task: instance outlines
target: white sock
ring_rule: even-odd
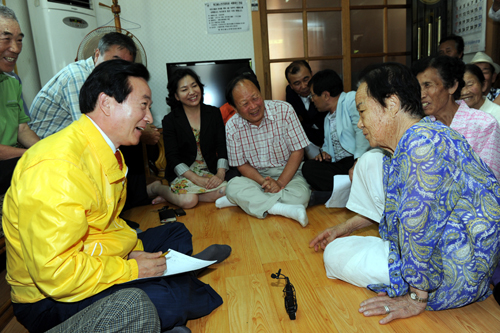
[[[305,208],[301,205],[296,205],[277,203],[271,207],[268,211],[269,214],[275,215],[279,215],[293,219],[297,221],[304,227],[308,224],[308,217]]]
[[[238,205],[232,203],[228,200],[227,196],[223,196],[215,201],[215,203],[216,207],[220,209],[221,208],[236,206]]]

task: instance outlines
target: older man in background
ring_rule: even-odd
[[[444,55],[457,58],[463,60],[464,45],[464,41],[462,37],[457,35],[452,34],[441,39],[439,44],[439,48],[438,55]]]
[[[500,89],[492,87],[493,83],[495,83],[497,76],[500,71],[500,66],[493,61],[492,58],[483,52],[477,52],[472,59],[470,63],[474,64],[480,68],[484,76],[485,80],[486,88],[484,93],[489,100],[495,103],[500,105]]]
[[[118,32],[107,34],[101,39],[93,57],[87,59],[72,63],[62,69],[44,86],[36,96],[31,106],[30,111],[31,120],[30,124],[33,130],[38,134],[40,138],[44,138],[65,128],[74,121],[79,119],[81,115],[79,104],[79,94],[82,86],[87,78],[97,65],[105,61],[113,59],[123,59],[129,61],[134,61],[136,56],[137,50],[136,46],[131,38]]]
[[[325,113],[319,112],[312,101],[311,92],[308,84],[313,75],[310,65],[304,60],[298,60],[291,63],[285,70],[285,75],[288,82],[286,89],[286,101],[292,105],[307,136],[311,143],[305,149],[306,158],[313,159],[319,152],[319,148],[323,145],[324,130],[323,125]]]
[[[267,214],[280,215],[296,220],[304,227],[309,223],[305,209],[311,193],[309,186],[301,173],[301,169],[304,149],[309,143],[294,111],[288,103],[280,101],[264,101],[258,88],[259,84],[254,76],[246,75],[241,75],[231,80],[226,89],[226,99],[238,112],[226,123],[226,136],[227,140],[229,164],[238,168],[242,176],[231,179],[226,188],[226,196],[218,199],[215,204],[219,208],[238,205],[248,214],[258,218],[264,218]]]
[[[21,96],[22,92],[22,87],[18,80],[9,73],[13,71],[17,61],[18,57],[22,50],[22,43],[24,35],[21,31],[18,21],[14,12],[7,7],[0,5],[0,56],[0,131],[0,195],[4,194],[10,185],[11,177],[18,160],[28,148],[40,140],[38,136],[31,130],[27,123],[30,119],[24,112],[24,104]],[[19,142],[23,147],[17,146]]]

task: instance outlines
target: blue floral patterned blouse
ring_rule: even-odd
[[[404,295],[409,292],[409,286],[430,292],[427,310],[440,310],[458,307],[484,299],[490,295],[489,281],[499,259],[500,247],[500,186],[494,175],[483,161],[477,156],[464,138],[457,132],[439,122],[434,122],[427,117],[408,129],[401,139],[392,157],[384,157],[384,183],[386,190],[385,214],[380,223],[379,230],[381,238],[390,242],[390,251],[388,262],[391,284],[368,285],[372,291],[385,291],[391,297]]]

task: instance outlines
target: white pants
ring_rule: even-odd
[[[324,252],[324,262],[327,276],[332,279],[339,279],[360,287],[366,287],[371,284],[390,284],[388,263],[389,251],[389,242],[377,237],[348,236],[336,239],[327,246]],[[350,195],[346,207],[351,210],[372,220],[379,223],[383,215],[385,204],[385,194],[383,186],[383,159],[384,153],[379,149],[372,149],[361,156],[355,166]]]
[[[385,204],[385,194],[383,184],[383,158],[384,154],[381,149],[376,148],[368,151],[361,156],[355,166],[350,195],[346,207],[350,210],[379,223],[383,215]]]
[[[389,251],[389,242],[385,241],[378,237],[368,236],[364,237],[360,236],[350,236],[339,238],[328,244],[324,252],[324,261],[327,277],[331,279],[339,279],[359,287],[366,287],[371,284],[376,284],[383,283],[389,285],[390,283],[388,263]]]

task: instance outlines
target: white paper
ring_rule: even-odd
[[[349,175],[335,175],[333,181],[333,190],[332,195],[325,205],[328,208],[344,208],[346,205],[349,198],[351,187],[351,183]]]
[[[169,249],[170,252],[165,257],[167,268],[164,272],[162,276],[168,276],[196,270],[209,266],[217,262],[215,260],[209,261],[195,258],[181,253],[174,250]],[[144,277],[139,279],[145,279]]]
[[[249,31],[249,18],[247,4],[247,0],[232,0],[228,1],[205,2],[205,8],[208,34],[216,34],[231,33]]]
[[[165,256],[166,260],[167,268],[164,272],[163,276],[168,276],[200,269],[211,265],[217,262],[215,260],[211,261],[199,259],[181,253],[173,250],[168,249],[170,252]]]

